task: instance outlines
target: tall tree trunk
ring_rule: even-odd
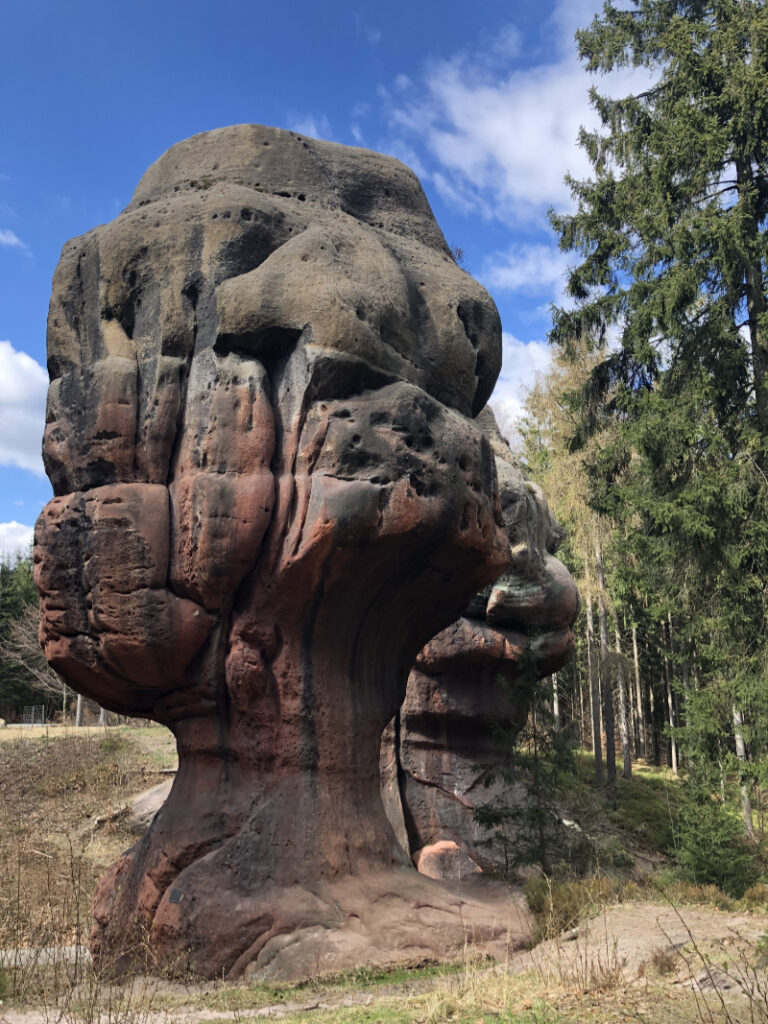
[[[632,633],[635,689],[637,736],[637,756],[647,760],[647,738],[644,709],[643,704],[638,645],[636,624],[632,622]]]
[[[578,712],[578,724],[579,748],[583,749],[585,745],[584,740],[584,698],[581,677],[578,667],[578,660],[574,657],[572,664],[573,694],[573,703],[574,715]]]
[[[591,715],[592,721],[592,744],[594,759],[596,785],[601,786],[603,782],[602,740],[600,724],[600,697],[598,676],[595,653],[595,642],[592,595],[589,590],[586,601],[587,635],[587,657],[590,692]]]
[[[66,684],[62,682],[62,724],[66,724],[67,707],[68,699],[68,688]]]
[[[561,729],[560,700],[558,676],[555,671],[551,676],[552,703],[553,728],[555,733],[559,733]]]
[[[690,710],[689,706],[690,696],[690,683],[689,685],[690,669],[689,663],[687,660],[682,663],[681,676],[683,695],[683,721],[686,729],[690,728]]]
[[[740,775],[740,786],[742,813],[746,834],[754,840],[754,829],[752,812],[751,791],[746,771],[747,757],[747,752],[743,734],[743,715],[741,709],[734,705],[732,710],[734,738],[737,757],[742,767]]]
[[[750,337],[755,397],[755,407],[758,429],[763,440],[768,439],[768,395],[766,391],[766,374],[768,370],[768,351],[761,320],[768,309],[760,248],[762,238],[759,220],[755,204],[757,198],[751,159],[738,156],[735,161],[739,198],[738,202],[743,214],[747,235],[752,245],[746,249],[744,260],[744,281]],[[766,456],[760,451],[757,462],[765,472]]]
[[[76,705],[75,726],[80,728],[83,724],[83,712],[84,708],[83,703],[83,695],[78,693]]]
[[[615,638],[617,658],[617,686],[619,713],[619,728],[622,748],[623,762],[622,776],[626,779],[630,779],[632,775],[631,734],[629,716],[629,702],[627,698],[624,669],[621,660],[622,656],[620,635],[617,623],[615,629]]]
[[[670,672],[674,680],[675,673],[675,632],[672,627],[672,611],[667,611],[667,623],[670,633]],[[674,717],[676,726],[680,729],[680,693],[673,688],[672,695],[673,708],[675,713]],[[681,668],[681,675],[683,687],[687,697],[688,681],[688,666],[686,662],[683,662]],[[677,765],[679,770],[681,764],[680,749],[680,742],[676,740],[677,752]],[[687,707],[685,711],[686,716],[683,720],[687,726]],[[677,768],[675,771],[677,775]]]
[[[674,774],[678,775],[678,755],[677,744],[675,736],[675,725],[674,704],[671,680],[671,669],[670,660],[668,654],[665,649],[663,660],[668,717],[668,722],[670,733],[670,752],[671,766]],[[662,640],[664,640],[664,631],[662,625]]]
[[[603,721],[606,743],[606,791],[608,803],[613,810],[616,806],[616,771],[613,696],[610,675],[606,601],[605,600],[605,585],[598,520],[595,531],[595,558],[598,589],[598,615],[600,646],[600,674],[602,694]]]
[[[657,767],[661,767],[661,751],[660,728],[659,721],[663,729],[663,714],[660,710],[658,693],[655,689],[654,684],[650,683],[648,689],[648,703],[650,711],[649,720],[651,724],[651,736],[650,734],[653,765]],[[661,684],[662,688],[664,684],[662,678]]]
[[[100,711],[98,723],[99,727],[108,727],[108,713],[104,707],[100,707]]]

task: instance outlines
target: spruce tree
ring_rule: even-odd
[[[701,792],[704,767],[716,763],[724,721],[731,723],[729,758],[747,733],[757,755],[758,694],[766,692],[766,584],[768,580],[768,321],[765,273],[768,203],[768,11],[758,0],[695,2],[632,0],[626,10],[607,3],[588,28],[577,34],[580,55],[591,73],[631,66],[649,68],[653,82],[642,94],[613,99],[591,90],[602,128],[580,136],[594,169],[589,181],[570,181],[577,212],[552,218],[563,248],[581,255],[567,282],[573,305],[555,311],[551,339],[569,351],[586,344],[604,353],[582,391],[575,445],[610,421],[614,427],[590,460],[592,506],[613,518],[623,550],[624,590],[648,601],[663,636],[670,614],[675,614],[675,642],[668,652],[680,718]],[[742,795],[747,794],[748,770],[742,757],[739,772]]]
[[[655,81],[644,93],[615,99],[590,91],[603,128],[593,132],[582,131],[580,141],[590,158],[595,175],[587,181],[568,180],[577,206],[576,214],[551,217],[564,249],[581,253],[582,261],[569,273],[568,288],[576,307],[556,311],[551,339],[567,345],[575,338],[602,345],[612,324],[621,331],[621,344],[592,379],[595,397],[604,396],[612,383],[621,385],[613,400],[619,406],[640,389],[650,387],[664,366],[684,376],[693,367],[703,367],[725,384],[718,413],[727,414],[734,403],[750,411],[758,437],[761,462],[768,433],[765,267],[768,205],[768,12],[762,0],[716,0],[712,2],[680,2],[676,0],[632,0],[628,11],[608,3],[588,28],[576,34],[580,55],[590,72],[608,72],[628,65],[650,69]]]

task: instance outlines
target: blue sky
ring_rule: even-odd
[[[45,393],[45,325],[52,274],[64,241],[114,217],[128,202],[143,171],[170,145],[197,132],[233,123],[254,122],[291,128],[316,137],[371,148],[400,157],[417,171],[449,243],[463,248],[468,269],[489,288],[499,307],[505,334],[505,361],[495,400],[505,417],[515,417],[523,390],[547,364],[548,303],[560,296],[567,258],[558,251],[546,219],[547,207],[567,208],[566,170],[583,177],[589,169],[575,142],[579,125],[594,122],[587,98],[589,80],[576,61],[573,31],[589,22],[599,4],[590,0],[546,0],[536,5],[515,0],[413,0],[364,5],[337,1],[262,3],[257,0],[136,0],[121,5],[95,0],[4,0],[0,16],[5,45],[0,74],[0,333],[0,551],[28,543],[36,516],[51,494],[39,456]]]

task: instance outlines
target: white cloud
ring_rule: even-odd
[[[312,138],[333,141],[333,134],[330,122],[326,115],[321,115],[318,119],[311,115],[294,118],[289,125],[290,129],[298,134],[308,136]]]
[[[560,290],[569,264],[572,258],[555,246],[543,244],[522,244],[503,254],[498,253],[488,259],[483,269],[483,278],[489,287],[500,290],[528,292],[534,294],[542,294]]]
[[[538,375],[547,372],[551,366],[552,354],[550,345],[543,341],[533,341],[525,342],[505,332],[502,339],[503,345],[502,370],[490,400],[496,414],[501,428],[506,435],[514,434],[517,424],[524,414],[524,404],[527,394],[534,387]]]
[[[42,475],[44,471],[40,452],[45,420],[45,404],[48,382],[46,370],[26,353],[15,350],[9,341],[0,341],[0,465],[13,465]]]
[[[516,69],[514,62],[520,42],[514,25],[501,29],[495,42],[473,52],[465,51],[429,66],[422,81],[396,100],[384,90],[390,126],[400,136],[413,137],[415,145],[429,153],[429,161],[442,176],[437,186],[447,200],[451,189],[485,217],[494,216],[510,224],[544,224],[546,208],[569,209],[571,200],[564,177],[569,171],[576,179],[590,174],[588,156],[576,145],[580,127],[595,128],[599,122],[587,99],[590,80],[577,58],[573,30],[587,24],[599,5],[592,0],[560,0],[548,25],[547,62]],[[648,71],[631,69],[600,79],[601,90],[620,94],[648,86]]]
[[[0,523],[0,558],[7,559],[14,559],[18,555],[25,556],[30,552],[33,536],[33,527],[24,525],[15,521]]]
[[[12,247],[17,248],[26,249],[27,247],[23,241],[10,229],[0,229],[0,246]]]

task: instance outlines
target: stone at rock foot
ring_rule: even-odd
[[[480,939],[498,934],[502,916],[481,896],[462,905],[454,893],[417,874],[384,814],[379,791],[379,738],[403,700],[408,672],[422,646],[457,617],[472,594],[497,579],[510,561],[491,446],[472,418],[487,402],[500,366],[500,323],[491,297],[454,263],[415,175],[396,160],[261,126],[243,125],[205,133],[172,147],[145,173],[129,206],[114,221],[66,244],[55,274],[48,326],[49,395],[43,455],[55,494],[36,525],[35,570],[44,610],[40,636],[47,658],[71,686],[114,711],[156,719],[176,734],[180,767],[170,795],[144,837],[115,863],[97,889],[92,946],[96,961],[118,967],[145,955],[171,971],[283,977],[312,971],[320,951],[337,950],[331,967],[409,957],[414,948],[440,955],[461,947],[468,927]]]

